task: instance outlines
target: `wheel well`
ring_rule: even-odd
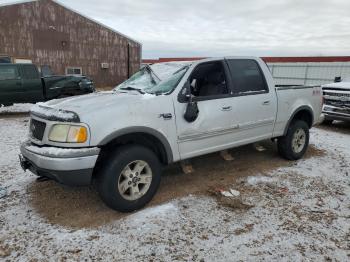
[[[169,162],[167,152],[164,146],[160,140],[156,137],[152,135],[145,133],[140,132],[138,133],[134,133],[122,135],[112,140],[106,144],[107,145],[102,146],[101,157],[102,158],[110,151],[116,149],[116,147],[129,144],[136,144],[141,145],[151,150],[156,154],[159,159],[161,163],[166,164]]]
[[[297,120],[301,120],[307,123],[310,129],[312,127],[313,123],[313,116],[311,112],[307,109],[303,109],[299,111],[293,116],[292,121]]]

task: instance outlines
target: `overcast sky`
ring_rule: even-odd
[[[350,0],[222,0],[179,0],[175,1],[159,0],[73,0],[59,0],[60,2],[121,32],[137,40],[143,44],[143,58],[190,56],[254,55],[262,56],[329,55],[350,55]],[[13,0],[0,0],[0,3],[13,2]]]

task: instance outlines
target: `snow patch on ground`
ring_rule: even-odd
[[[131,222],[135,224],[139,223],[141,221],[152,221],[156,219],[160,219],[163,218],[167,219],[169,216],[169,214],[173,214],[177,212],[177,208],[175,204],[173,203],[167,203],[155,207],[147,208],[136,213],[128,217],[128,222]]]
[[[263,176],[249,176],[247,180],[247,183],[250,185],[255,185],[267,183],[272,183],[276,181],[277,180],[271,177]]]
[[[15,104],[11,106],[0,106],[0,114],[11,113],[26,113],[30,111],[30,110],[33,106],[33,104],[25,103],[23,104]]]

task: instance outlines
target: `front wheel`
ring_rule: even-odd
[[[281,156],[289,160],[297,160],[303,157],[307,149],[309,142],[309,125],[305,122],[300,120],[296,120],[291,123],[289,127],[286,135],[278,139],[278,151]]]
[[[146,205],[154,196],[159,186],[161,177],[161,165],[156,155],[149,149],[141,146],[133,145],[126,145],[116,150],[108,157],[103,160],[103,167],[97,175],[97,189],[104,202],[110,207],[118,211],[124,212],[128,212],[139,209]]]

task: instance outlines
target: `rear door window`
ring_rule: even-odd
[[[14,66],[0,66],[0,80],[10,80],[17,79],[18,75],[17,68]]]
[[[243,94],[241,95],[248,94],[262,93],[268,92],[268,90],[264,76],[259,66],[255,60],[233,59],[227,61],[231,73],[231,77],[233,82],[234,88],[233,92],[236,94]]]
[[[39,77],[38,72],[35,66],[31,65],[23,65],[23,70],[25,79],[38,79]]]

